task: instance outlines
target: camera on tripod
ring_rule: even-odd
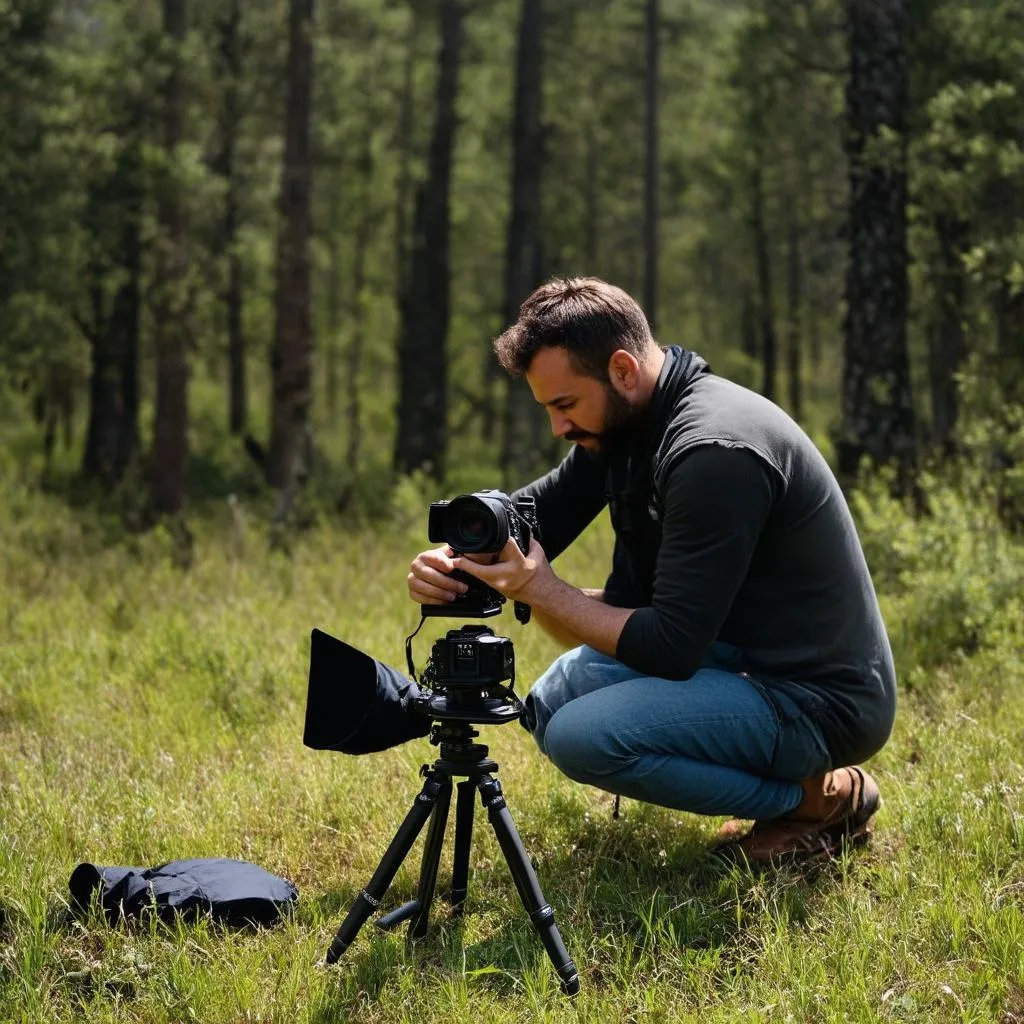
[[[436,640],[433,645],[428,669],[423,674],[423,683],[442,681],[450,687],[487,687],[511,679],[514,674],[514,652],[510,638],[497,636],[485,626],[464,626],[458,629],[449,630],[445,636]]]
[[[304,738],[306,746],[355,754],[385,749],[409,739],[428,735],[441,756],[421,769],[424,784],[366,887],[358,892],[326,955],[326,963],[335,963],[355,939],[362,926],[379,907],[399,867],[429,820],[416,897],[378,918],[376,926],[387,931],[408,920],[410,941],[426,936],[453,790],[457,790],[451,894],[452,916],[461,914],[468,892],[475,793],[479,796],[511,873],[521,901],[557,973],[563,991],[575,995],[580,985],[577,969],[566,950],[496,778],[499,767],[484,744],[472,742],[480,735],[473,725],[503,724],[520,719],[523,706],[514,692],[515,668],[513,642],[482,625],[463,625],[435,641],[423,674],[417,679],[411,651],[415,632],[405,640],[409,677],[320,630],[313,630]],[[459,554],[498,553],[512,537],[525,554],[538,530],[534,499],[513,500],[498,490],[485,490],[430,504],[428,539],[446,543]],[[430,616],[486,617],[499,613],[506,598],[466,573],[454,572],[470,589],[443,605],[421,605],[421,624]],[[516,617],[524,624],[530,619],[529,606],[515,602]]]

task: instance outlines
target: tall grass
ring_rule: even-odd
[[[309,630],[317,625],[398,666],[417,615],[405,594],[405,566],[424,541],[424,496],[410,486],[389,519],[373,529],[346,530],[322,516],[284,554],[269,551],[259,509],[213,502],[192,524],[196,539],[191,569],[176,567],[173,535],[162,531],[124,537],[98,517],[24,483],[7,466],[0,491],[0,1019],[11,1021],[269,1022],[386,1021],[717,1021],[1024,1020],[1024,859],[1021,548],[956,491],[932,485],[932,517],[913,521],[881,491],[866,491],[856,507],[893,636],[903,688],[895,735],[872,765],[886,801],[872,846],[821,868],[753,874],[719,865],[705,854],[719,822],[624,800],[621,819],[611,819],[611,797],[562,778],[517,726],[486,731],[510,806],[583,980],[574,1003],[562,997],[484,819],[478,815],[468,913],[453,921],[439,899],[431,935],[413,949],[368,925],[337,967],[323,967],[322,956],[349,902],[370,874],[419,788],[418,766],[435,755],[426,740],[362,759],[308,750],[301,743]],[[295,881],[302,893],[293,919],[267,932],[227,932],[210,924],[109,926],[96,910],[81,918],[69,913],[67,879],[77,863],[152,865],[186,855],[250,859]],[[610,538],[603,521],[559,561],[560,572],[581,585],[600,585]],[[504,616],[499,625],[516,643],[521,693],[558,651],[539,631]],[[399,873],[390,896],[396,905],[415,890],[418,856]],[[421,663],[431,639],[453,622],[426,625],[415,648]]]

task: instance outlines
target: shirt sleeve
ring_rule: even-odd
[[[605,489],[606,464],[603,458],[589,454],[575,444],[562,462],[546,475],[513,493],[513,499],[529,495],[535,498],[542,546],[548,559],[552,560],[574,541],[605,506],[607,499]]]
[[[637,609],[627,620],[617,643],[616,658],[644,675],[684,680],[694,674],[725,621],[749,568],[750,562],[782,481],[774,470],[752,451],[709,444],[688,453],[669,473],[665,484],[662,521],[662,540],[657,559],[651,606]]]

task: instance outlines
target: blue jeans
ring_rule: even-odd
[[[540,749],[560,770],[574,780],[635,799],[701,814],[767,819],[791,812],[803,798],[798,780],[820,774],[834,767],[820,729],[788,698],[773,692],[770,700],[759,682],[721,667],[734,649],[716,643],[701,669],[683,682],[640,675],[620,662],[585,646],[563,653],[539,679],[526,699],[527,719]]]

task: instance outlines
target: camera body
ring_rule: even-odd
[[[514,653],[512,641],[508,637],[497,636],[486,626],[468,625],[450,630],[433,644],[428,665],[423,676],[423,681],[433,687],[441,687],[445,689],[462,688],[479,690],[498,685],[514,677]]]

